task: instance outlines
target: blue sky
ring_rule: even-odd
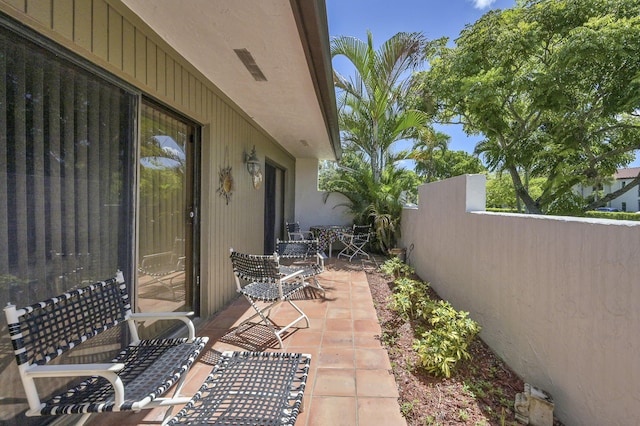
[[[456,39],[461,31],[467,24],[471,24],[491,9],[506,9],[515,6],[515,0],[396,0],[392,2],[388,0],[326,0],[326,4],[330,37],[339,36],[352,36],[365,41],[367,29],[371,31],[376,48],[385,41],[398,32],[422,32],[429,39],[436,39],[446,35],[452,41]],[[464,150],[471,153],[481,137],[475,136],[469,137],[462,131],[461,126],[441,126],[437,129],[451,136],[449,148],[453,150]],[[335,58],[332,63],[335,70],[344,75],[352,75],[346,59]],[[410,148],[411,143],[399,142],[398,149]],[[640,166],[640,159],[629,165],[635,167]]]

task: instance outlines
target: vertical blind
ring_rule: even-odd
[[[126,227],[128,175],[127,156],[131,145],[132,95],[84,70],[60,59],[35,45],[6,32],[0,34],[0,114],[0,283],[2,290],[0,297],[19,305],[35,302],[95,280],[111,277],[122,264],[121,247],[126,244]]]

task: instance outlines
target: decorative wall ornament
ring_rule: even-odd
[[[228,150],[229,149],[225,148],[225,161],[226,165],[220,168],[219,175],[219,186],[217,191],[219,195],[225,198],[227,206],[228,205],[232,195],[234,187],[233,186],[232,167],[228,163]]]

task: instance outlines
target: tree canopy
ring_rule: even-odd
[[[490,170],[503,171],[511,176],[516,193],[531,213],[547,212],[557,200],[565,198],[576,184],[612,175],[617,168],[627,166],[633,159],[633,151],[640,148],[640,3],[636,0],[522,0],[512,9],[491,11],[462,31],[453,48],[440,41],[429,46],[430,70],[420,73],[413,81],[417,95],[412,102],[428,112],[435,111],[442,122],[461,122],[467,134],[482,134],[487,138],[476,146],[476,154],[482,154]],[[529,192],[522,176],[544,177],[540,195]],[[620,190],[582,207],[588,209],[621,195]],[[630,185],[625,190],[640,181],[639,177]]]

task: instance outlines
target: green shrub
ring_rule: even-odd
[[[380,271],[386,275],[395,277],[406,276],[414,274],[415,270],[411,267],[403,262],[397,257],[392,257],[384,262],[379,268]]]
[[[401,314],[405,319],[409,318],[416,319],[428,319],[434,303],[429,297],[427,291],[429,288],[429,283],[415,280],[404,277],[400,277],[394,281],[395,286],[390,307]]]
[[[588,211],[584,213],[584,217],[599,218],[619,220],[623,220],[640,221],[640,214],[632,212],[610,212],[592,211]]]
[[[435,306],[431,313],[430,323],[433,327],[422,334],[422,338],[414,340],[413,346],[419,355],[422,366],[430,373],[439,376],[450,377],[453,369],[459,360],[472,358],[467,349],[471,342],[480,331],[480,326],[468,317],[468,313],[463,311],[456,311],[448,302],[440,301]]]

